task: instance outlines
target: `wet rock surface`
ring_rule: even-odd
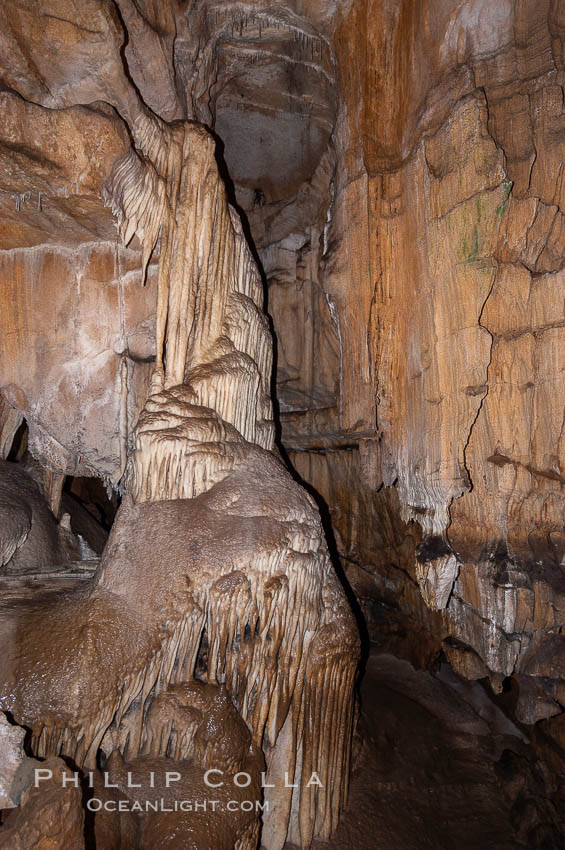
[[[430,847],[554,848],[561,826],[565,691],[562,634],[565,624],[564,443],[565,281],[565,14],[555,0],[432,0],[308,0],[174,3],[149,0],[5,0],[0,40],[0,558],[1,704],[32,729],[33,750],[94,765],[101,758],[188,760],[209,751],[230,767],[241,761],[250,735],[276,779],[324,764],[327,791],[275,794],[280,811],[262,824],[267,850],[330,837],[347,796],[358,637],[348,598],[363,636],[388,652],[368,660],[351,807],[333,846]],[[109,843],[149,847],[187,839],[190,823],[146,828],[126,818],[109,832]],[[74,848],[80,815],[51,789],[48,840]],[[11,842],[36,842],[35,795],[11,819]],[[247,850],[256,844],[256,820],[208,839]],[[68,493],[88,497],[87,476],[110,494],[96,521]],[[74,536],[82,528],[100,561]]]
[[[495,702],[484,683],[470,684],[456,675],[446,663],[435,673],[414,669],[407,661],[375,650],[368,660],[361,691],[360,752],[353,776],[347,813],[331,842],[314,844],[317,850],[341,850],[346,848],[423,850],[455,847],[462,850],[529,848],[561,848],[565,821],[563,780],[552,775],[547,761],[537,753],[525,728],[516,726]]]

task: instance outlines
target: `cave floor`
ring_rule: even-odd
[[[374,650],[369,657],[361,689],[360,733],[347,810],[331,842],[314,842],[315,850],[457,850],[516,850],[520,848],[550,850],[565,847],[565,836],[555,824],[555,810],[548,791],[549,776],[525,736],[498,707],[481,683],[464,682],[444,663],[435,673],[415,670],[407,661]]]
[[[565,846],[561,801],[565,800],[565,777],[554,776],[527,738],[527,731],[514,725],[481,682],[462,681],[445,662],[433,671],[415,669],[409,662],[374,646],[368,658],[360,690],[360,719],[354,745],[354,764],[348,805],[337,831],[329,842],[314,842],[311,850],[521,850],[562,850]],[[79,562],[71,569],[21,576],[5,576],[0,583],[2,602],[0,608],[10,609],[82,587],[92,576],[94,562]]]

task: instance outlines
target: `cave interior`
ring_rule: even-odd
[[[550,0],[3,0],[0,64],[0,850],[561,850],[565,845],[565,214],[565,3]]]

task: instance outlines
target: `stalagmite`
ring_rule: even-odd
[[[100,747],[109,756],[118,748],[124,759],[176,757],[211,760],[192,724],[202,712],[200,687],[221,689],[221,700],[233,703],[244,724],[232,723],[234,751],[247,734],[266,759],[266,798],[270,811],[263,822],[262,843],[267,850],[280,850],[287,839],[306,849],[314,837],[329,838],[347,798],[359,638],[345,595],[331,565],[315,505],[276,458],[269,386],[272,358],[269,328],[263,312],[261,280],[234,210],[229,206],[215,160],[214,141],[202,127],[188,122],[168,125],[141,108],[131,127],[136,148],[117,161],[105,191],[126,243],[136,232],[142,242],[145,267],[159,239],[159,282],[156,331],[156,360],[149,396],[138,421],[124,481],[126,493],[97,572],[88,589],[56,599],[48,607],[30,604],[21,629],[21,609],[3,611],[2,628],[17,636],[0,665],[4,709],[32,730],[37,755],[65,754],[86,767],[94,767]],[[167,704],[182,693],[185,706],[182,730]],[[238,850],[255,849],[258,829],[247,826]],[[284,787],[283,774],[292,778],[294,787]]]
[[[565,4],[552,0],[381,0],[3,0],[0,45],[0,705],[6,718],[0,756],[8,785],[24,723],[26,755],[75,766],[100,798],[141,805],[144,798],[207,797],[205,771],[225,771],[224,803],[238,771],[249,775],[250,812],[87,811],[86,799],[53,786],[7,794],[13,813],[0,813],[0,850],[30,850],[45,823],[51,850],[96,844],[96,850],[256,850],[314,845],[367,850],[372,847],[562,847],[565,801],[559,778],[565,771],[565,297]],[[362,706],[353,699],[359,641],[348,599],[364,640]],[[128,777],[154,775],[153,790],[128,788]],[[171,768],[183,776],[176,790],[165,781]]]

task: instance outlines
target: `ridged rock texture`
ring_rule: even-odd
[[[444,657],[461,676],[481,681],[510,701],[513,719],[554,742],[561,772],[565,763],[564,575],[565,233],[563,202],[565,149],[565,10],[560,0],[268,0],[161,2],[150,0],[6,0],[0,43],[0,281],[0,452],[7,461],[21,458],[21,437],[40,469],[46,501],[58,516],[64,476],[95,477],[123,500],[95,577],[44,609],[26,598],[20,611],[7,604],[3,629],[16,654],[5,659],[15,720],[33,727],[37,752],[71,751],[88,765],[100,748],[121,773],[119,760],[195,758],[196,715],[175,690],[195,675],[228,692],[271,773],[308,772],[319,757],[333,777],[335,800],[309,788],[308,799],[286,796],[262,831],[265,847],[329,834],[345,794],[357,634],[329,560],[314,502],[288,476],[274,445],[316,498],[332,548],[356,597],[368,636],[424,667]],[[64,701],[57,682],[79,679],[84,664],[65,648],[71,645],[92,660],[92,679]],[[41,703],[25,695],[25,681],[39,672],[51,681]],[[15,520],[0,537],[5,552],[25,550]],[[51,633],[57,648],[34,666],[31,658]],[[183,739],[175,728],[175,710],[195,725]],[[246,841],[253,843],[257,824],[240,824]],[[121,840],[139,830],[139,824],[123,823]]]
[[[561,208],[563,156],[563,13],[560,3],[424,3],[352,1],[337,23],[332,40],[339,97],[332,140],[325,154],[333,159],[315,229],[285,239],[285,250],[295,250],[292,271],[298,292],[292,296],[272,258],[284,243],[258,228],[282,356],[278,361],[283,441],[299,474],[319,492],[328,507],[338,552],[375,636],[379,633],[383,610],[397,609],[413,639],[413,656],[424,662],[442,650],[459,671],[474,678],[489,677],[496,691],[512,675],[521,720],[560,714],[558,659],[550,648],[564,625],[563,446],[565,348]],[[335,360],[320,354],[325,367],[312,374],[307,359],[291,384],[283,358],[296,329],[276,308],[282,286],[295,311],[309,316],[308,333],[322,335]],[[538,654],[554,659],[554,676],[534,674]],[[314,284],[329,308],[329,320],[311,298]],[[271,212],[266,205],[253,213],[268,224]],[[323,370],[333,361],[333,383]],[[290,396],[287,386],[305,389]]]
[[[121,24],[114,5],[100,2],[79,10],[56,3],[40,12],[70,49],[49,62],[34,38],[33,3],[9,7],[10,22],[22,43],[22,60],[50,77],[44,90],[24,73],[24,85],[14,59],[14,131],[6,147],[41,165],[22,172],[30,184],[42,177],[57,216],[74,215],[55,193],[59,173],[66,168],[90,206],[97,206],[116,244],[105,245],[102,231],[92,243],[79,233],[69,246],[60,226],[43,225],[43,198],[36,203],[22,245],[11,245],[5,260],[22,280],[9,304],[5,337],[12,363],[24,358],[14,345],[32,345],[39,354],[46,323],[32,324],[36,282],[67,288],[76,266],[60,266],[59,256],[79,257],[77,292],[53,323],[78,321],[75,345],[90,345],[91,351],[77,352],[85,367],[74,374],[74,389],[90,399],[85,408],[61,417],[68,389],[52,383],[45,396],[41,372],[73,372],[61,363],[73,334],[66,328],[36,370],[29,363],[22,376],[5,361],[4,423],[9,458],[9,436],[26,416],[30,453],[55,475],[95,473],[124,494],[109,540],[93,577],[60,595],[16,592],[5,601],[0,622],[6,650],[0,663],[1,703],[15,721],[31,729],[31,749],[41,757],[63,754],[80,768],[94,770],[100,758],[107,759],[111,773],[149,768],[162,773],[171,762],[188,770],[188,788],[206,794],[202,770],[220,767],[233,774],[246,769],[254,780],[246,796],[260,801],[259,775],[264,770],[266,808],[260,838],[267,850],[281,849],[287,839],[303,848],[332,834],[346,801],[355,710],[354,685],[360,643],[354,618],[329,557],[316,505],[273,454],[274,432],[270,394],[273,343],[263,308],[263,286],[237,214],[229,205],[216,160],[215,142],[205,127],[190,121],[169,122],[152,112],[126,77],[119,51],[101,64],[98,49],[110,32],[119,43]],[[167,846],[253,850],[259,841],[259,814],[244,817],[172,818],[127,825],[118,847]],[[51,135],[38,135],[42,154],[27,149],[26,108],[87,123],[89,118],[73,99],[92,99],[94,91],[101,102],[92,110],[95,133],[109,126],[96,140],[99,161],[90,156],[91,140],[78,132],[77,155],[69,157],[62,144],[48,157]],[[101,201],[113,212],[124,246],[134,240],[140,265],[126,285],[128,249],[120,245]],[[99,253],[97,269],[103,283],[85,297],[93,319],[81,320],[83,286],[89,287],[93,252]],[[109,842],[122,823],[102,826],[98,843]],[[147,311],[153,303],[154,311],[132,326],[130,311]],[[130,283],[143,284],[149,284],[137,305]],[[107,304],[92,301],[110,283]],[[107,396],[98,399],[93,385],[104,382]],[[84,169],[92,171],[91,185],[81,185]],[[16,213],[30,200],[23,195],[16,198]],[[99,402],[108,432],[91,403]],[[42,105],[26,105],[25,96],[41,99]],[[96,323],[108,324],[106,334],[97,334]],[[212,690],[204,699],[198,685]]]

